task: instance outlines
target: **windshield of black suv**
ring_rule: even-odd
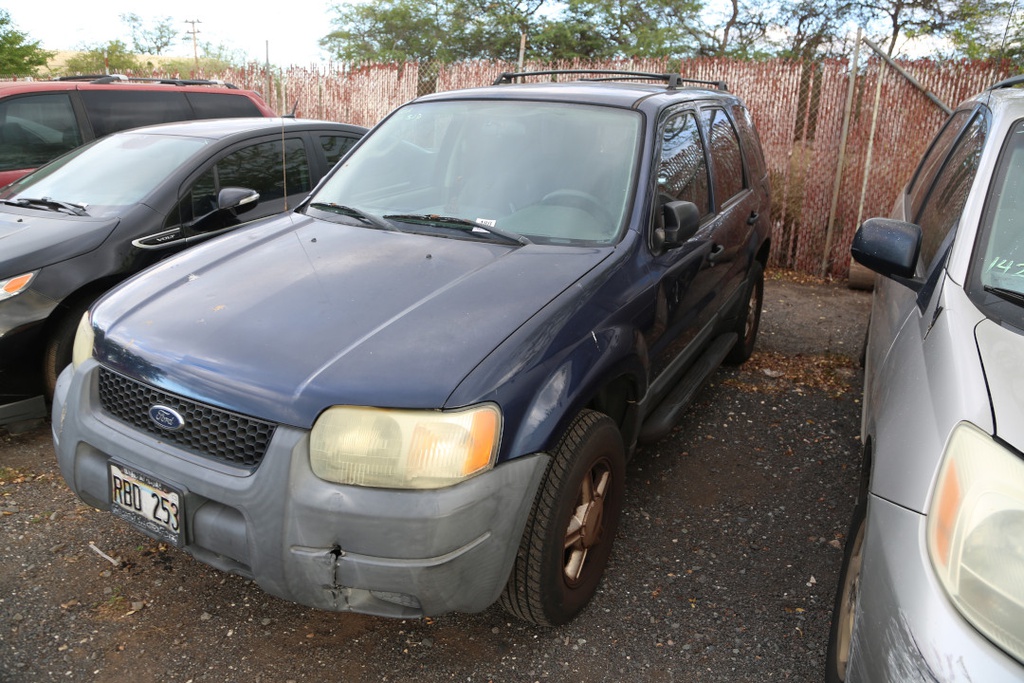
[[[107,137],[75,150],[11,184],[0,193],[0,198],[7,203],[16,203],[44,210],[48,206],[64,205],[83,208],[89,216],[102,216],[138,202],[155,189],[187,159],[209,144],[208,140],[198,138],[130,133],[124,133]]]
[[[1024,119],[1013,126],[1004,146],[990,186],[981,226],[981,232],[971,268],[971,293],[975,301],[997,318],[1012,321],[1016,326],[1024,328]]]
[[[525,101],[460,100],[415,103],[398,110],[364,141],[311,199],[306,212],[321,218],[378,228],[390,225],[399,230],[502,241],[528,243],[608,244],[617,240],[632,198],[641,130],[641,116],[634,111],[604,107]]]

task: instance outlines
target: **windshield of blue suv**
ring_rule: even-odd
[[[123,207],[136,204],[155,189],[185,161],[210,142],[204,139],[163,135],[124,133],[107,137],[75,150],[11,184],[0,193],[0,198],[8,203],[24,202],[28,206],[40,207],[39,200],[80,208],[86,214],[99,217],[117,212]]]
[[[607,107],[524,101],[461,100],[422,102],[403,107],[385,121],[351,154],[310,201],[306,212],[323,219],[370,227],[476,239],[506,239],[553,244],[610,244],[619,238],[634,188],[642,121],[638,112]]]
[[[1014,322],[1019,327],[1024,327],[1024,233],[1024,119],[1013,126],[1001,152],[999,162],[990,185],[979,237],[971,269],[971,291],[976,301],[997,318]]]

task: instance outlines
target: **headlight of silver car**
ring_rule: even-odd
[[[93,350],[95,334],[91,325],[91,319],[87,311],[80,320],[75,336],[72,348],[72,365],[76,370],[82,362],[91,357]]]
[[[26,290],[37,272],[35,271],[4,279],[0,279],[0,301],[10,298]]]
[[[927,540],[932,563],[952,601],[967,620],[990,639],[1020,661],[1024,661],[1024,462],[1018,454],[1003,447],[987,434],[971,424],[961,423],[953,432],[945,452],[929,510]]]
[[[336,483],[375,487],[422,489],[446,487],[465,480],[492,468],[497,454],[501,431],[501,412],[494,404],[483,404],[470,408],[452,412],[385,409],[349,406],[335,406],[324,412],[314,424],[310,438],[310,461],[313,472],[322,479]]]

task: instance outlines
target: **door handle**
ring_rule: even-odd
[[[756,212],[751,212],[750,216],[748,217],[746,221],[748,225],[752,225],[756,223],[760,215]]]
[[[718,244],[713,244],[711,249],[707,257],[709,262],[713,264],[720,258],[724,255],[725,251],[724,245]]]

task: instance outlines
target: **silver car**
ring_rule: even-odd
[[[858,230],[852,250],[855,259],[883,277],[877,278],[866,353],[862,436],[864,447],[862,489],[851,526],[836,599],[826,672],[827,681],[1024,681],[1024,231],[1024,89],[1024,77],[1015,77],[960,105],[936,137],[888,218],[869,219]]]

